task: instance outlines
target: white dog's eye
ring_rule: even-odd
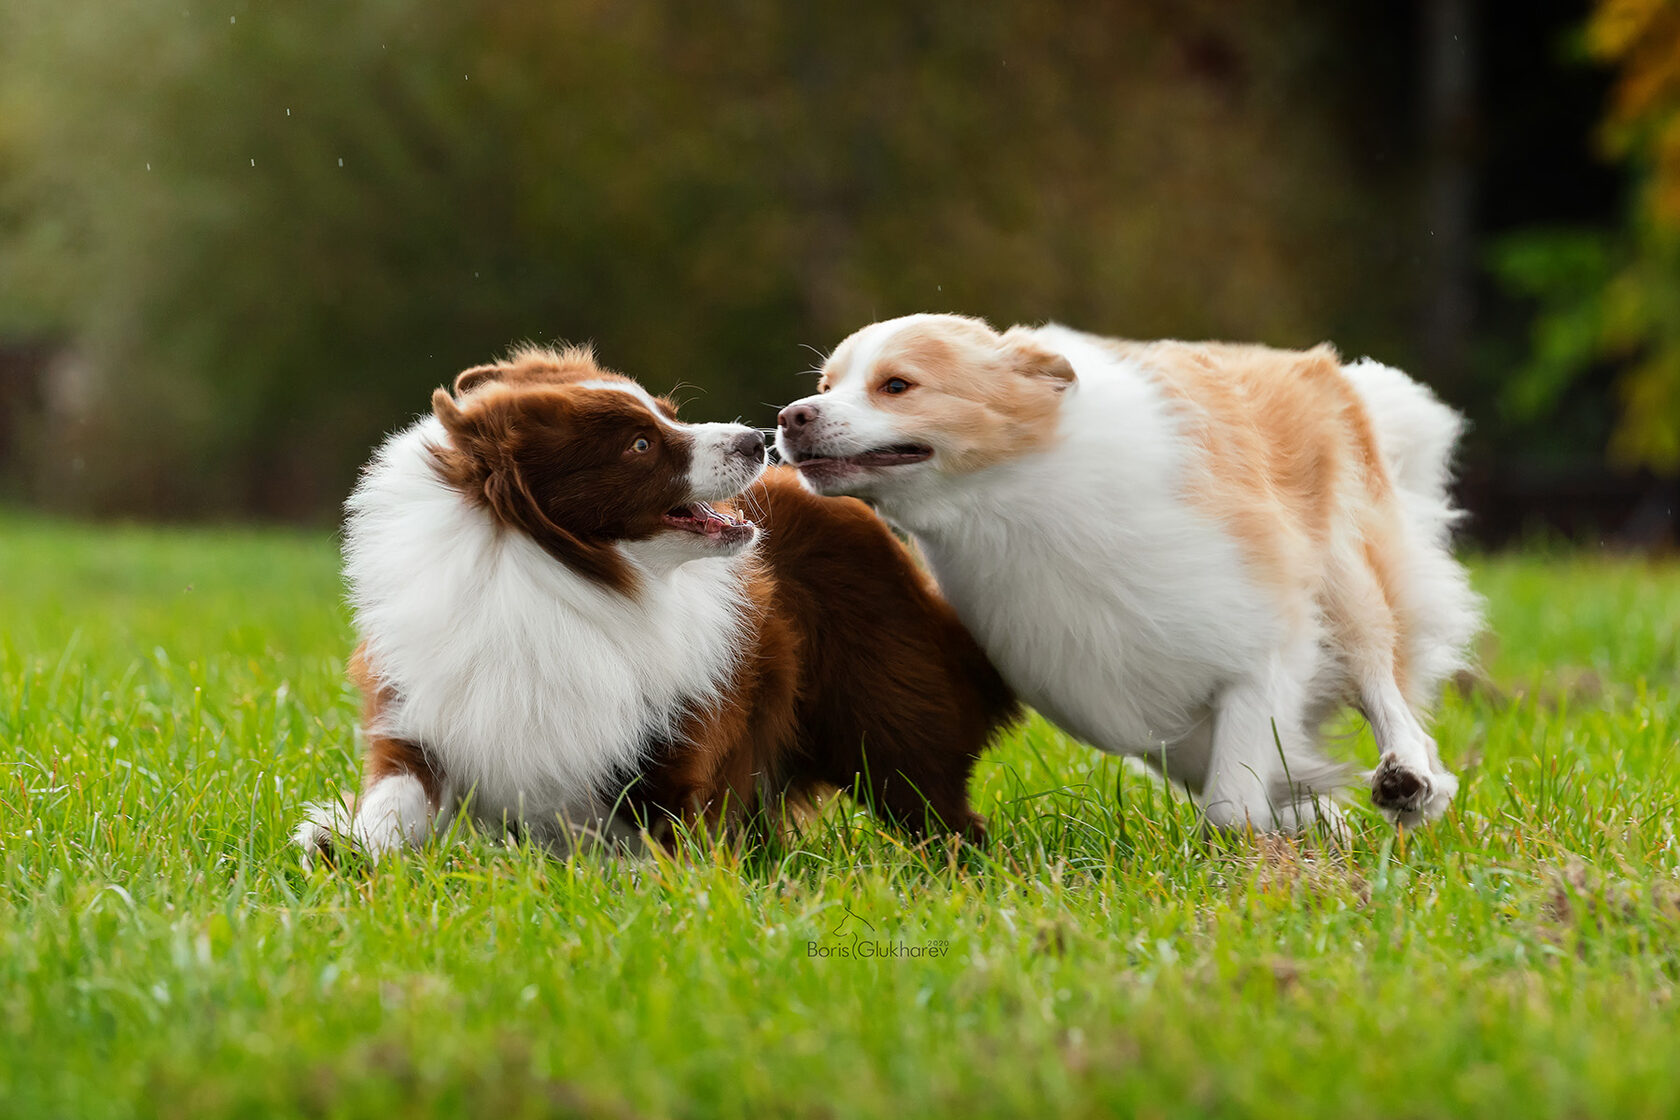
[[[646,452],[651,446],[650,441],[644,437],[638,437],[631,446],[632,451],[638,453]]]
[[[912,386],[906,379],[899,377],[891,377],[880,386],[882,392],[893,394],[900,394],[908,390]]]

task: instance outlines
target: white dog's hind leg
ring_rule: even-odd
[[[1379,763],[1371,778],[1372,802],[1394,823],[1410,827],[1436,819],[1443,814],[1458,789],[1458,779],[1442,766],[1435,741],[1423,728],[1404,699],[1392,675],[1382,675],[1361,686],[1361,705],[1379,748]]]
[[[1374,512],[1362,531],[1363,548],[1343,545],[1326,595],[1340,656],[1378,747],[1379,763],[1371,778],[1372,802],[1393,823],[1412,827],[1440,816],[1456,792],[1458,781],[1442,767],[1435,743],[1418,720],[1399,683],[1402,678],[1416,682],[1418,666],[1407,661],[1409,627],[1393,605],[1397,588],[1406,587],[1393,557],[1406,555],[1405,538],[1397,518],[1391,510]]]

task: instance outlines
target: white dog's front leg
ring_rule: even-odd
[[[1331,769],[1319,755],[1305,728],[1305,680],[1310,679],[1310,667],[1304,665],[1294,672],[1282,657],[1271,659],[1263,676],[1229,687],[1216,701],[1208,775],[1201,799],[1209,824],[1226,830],[1299,833],[1321,825],[1338,841],[1349,834],[1343,812],[1319,786],[1323,774]]]
[[[1247,682],[1228,688],[1216,703],[1211,753],[1202,802],[1209,823],[1221,829],[1269,832],[1297,822],[1281,820],[1271,792],[1283,785],[1284,766],[1277,740],[1295,735],[1301,714],[1299,702],[1284,694],[1275,679],[1263,682]]]
[[[1412,713],[1392,678],[1383,678],[1362,688],[1362,707],[1379,748],[1379,763],[1371,778],[1372,802],[1394,823],[1412,828],[1442,816],[1458,788],[1458,781],[1440,762],[1437,746]]]

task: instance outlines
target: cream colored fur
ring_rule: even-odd
[[[1191,790],[1219,827],[1297,830],[1322,819],[1341,826],[1334,798],[1349,776],[1320,749],[1320,726],[1344,703],[1365,713],[1380,747],[1372,795],[1389,818],[1410,825],[1441,815],[1457,788],[1424,724],[1442,679],[1462,664],[1480,620],[1479,602],[1449,547],[1455,514],[1446,490],[1460,418],[1405,374],[1369,361],[1343,365],[1328,348],[1296,353],[1258,347],[1123,343],[1056,326],[995,332],[977,320],[927,314],[875,324],[846,339],[823,368],[822,391],[785,409],[778,444],[784,459],[827,458],[802,470],[815,489],[864,497],[919,542],[945,593],[1021,697],[1068,731],[1102,749],[1145,759]],[[849,467],[847,457],[903,445],[932,450],[925,461]]]

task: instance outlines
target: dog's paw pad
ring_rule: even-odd
[[[1429,775],[1419,772],[1400,762],[1394,754],[1383,756],[1372,777],[1371,784],[1373,803],[1379,808],[1402,814],[1415,814],[1432,799],[1433,789]]]

